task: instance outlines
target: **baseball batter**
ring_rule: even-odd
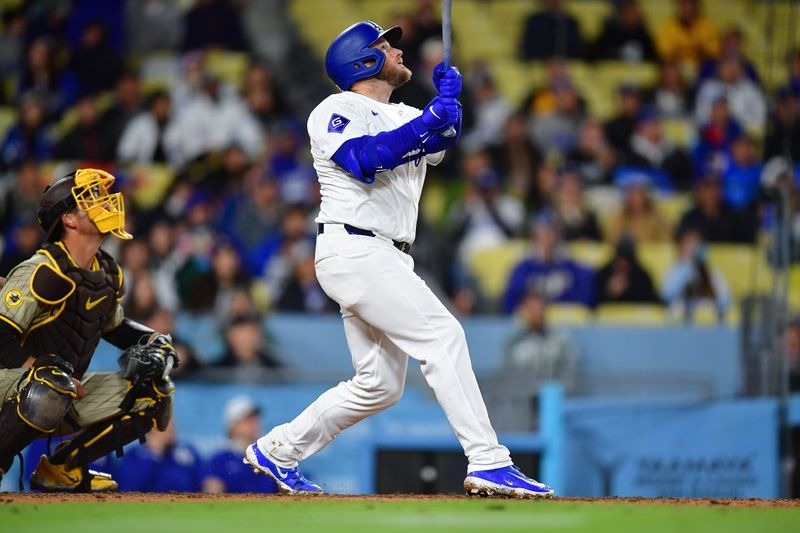
[[[339,304],[356,374],[352,379],[328,390],[291,422],[278,426],[247,449],[244,461],[276,480],[283,493],[321,492],[321,488],[298,473],[298,463],[325,447],[338,433],[357,422],[396,403],[402,397],[409,355],[420,361],[423,373],[464,449],[470,465],[464,485],[468,494],[538,497],[552,495],[552,489],[522,474],[513,464],[507,449],[498,443],[473,372],[463,328],[414,271],[409,249],[415,238],[419,202],[428,165],[438,165],[446,150],[457,143],[461,127],[461,76],[456,68],[437,67],[432,75],[439,94],[422,111],[406,105],[388,103],[393,90],[410,80],[412,72],[403,65],[402,51],[394,47],[403,33],[398,26],[385,30],[371,21],[362,21],[346,29],[331,43],[326,56],[326,72],[342,91],[327,98],[310,114],[307,126],[322,194],[315,262],[318,280],[327,294]],[[444,132],[453,125],[457,135],[448,138]]]

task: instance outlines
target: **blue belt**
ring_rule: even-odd
[[[372,237],[376,236],[374,232],[352,226],[348,224],[342,224],[348,234]],[[404,253],[409,254],[411,243],[392,240],[394,247]],[[324,223],[318,223],[318,234],[324,234]]]

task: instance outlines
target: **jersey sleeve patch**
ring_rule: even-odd
[[[341,134],[350,122],[350,120],[343,116],[335,113],[331,115],[331,117],[329,121],[327,131],[330,133],[337,133]]]

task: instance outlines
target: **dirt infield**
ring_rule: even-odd
[[[215,495],[209,494],[175,493],[162,494],[144,493],[69,494],[23,493],[0,493],[0,504],[37,504],[75,502],[181,502],[189,501],[206,502],[245,501],[353,501],[360,502],[415,501],[448,500],[464,500],[467,496],[453,495],[426,495],[406,494],[353,496],[349,495],[293,496],[249,494],[227,494]],[[767,500],[763,499],[695,498],[556,498],[546,501],[550,504],[558,505],[566,503],[592,503],[689,506],[715,507],[720,506],[754,508],[800,508],[800,499],[787,499]]]

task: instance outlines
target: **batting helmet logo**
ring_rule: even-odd
[[[379,39],[384,38],[394,47],[402,36],[402,28],[395,26],[384,30],[377,24],[371,21],[361,21],[344,30],[331,44],[327,50],[325,63],[327,74],[341,90],[348,90],[356,81],[374,76],[380,72],[385,60],[384,52],[371,48]]]

